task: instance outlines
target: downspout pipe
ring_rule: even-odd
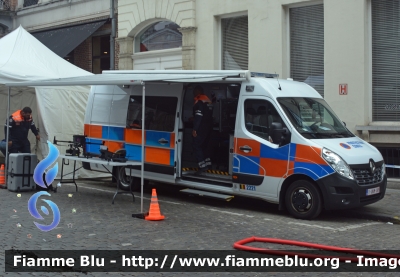
[[[111,28],[110,47],[110,70],[114,70],[115,68],[115,46],[116,26],[116,22],[115,13],[114,0],[110,0],[110,10]]]

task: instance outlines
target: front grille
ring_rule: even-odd
[[[382,166],[378,167],[377,167],[374,174],[372,174],[370,170],[365,168],[352,168],[352,171],[355,178],[357,182],[360,186],[371,185],[379,182],[382,181],[382,173],[381,175]]]

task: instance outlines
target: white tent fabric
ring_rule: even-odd
[[[39,41],[35,38],[21,26],[1,39],[0,40],[0,47],[1,51],[0,60],[0,83],[3,83],[11,81],[19,81],[36,80],[54,78],[61,78],[83,76],[93,74],[77,67],[61,58],[47,48]]]
[[[13,88],[11,92],[10,113],[29,105],[33,110],[33,118],[40,131],[41,139],[38,145],[34,136],[31,131],[28,137],[31,143],[32,153],[37,153],[39,160],[48,155],[47,140],[53,141],[54,136],[59,140],[71,141],[74,134],[83,134],[83,122],[86,105],[90,89],[89,85],[88,86],[44,87],[37,88],[27,87]],[[62,78],[94,75],[77,67],[55,54],[22,27],[22,25],[11,33],[0,39],[0,118],[1,122],[5,122],[7,113],[7,100],[8,88],[3,85],[8,82],[19,82],[41,80],[52,78]],[[81,169],[76,176],[85,177],[99,177],[99,174]],[[60,153],[64,155],[66,147],[58,147]],[[64,167],[65,172],[72,171],[72,165]],[[0,134],[4,139],[4,128],[1,124]],[[59,173],[57,177],[60,178],[61,160],[59,158]]]

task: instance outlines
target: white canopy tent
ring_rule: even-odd
[[[32,86],[26,86],[10,89],[3,85],[8,82],[34,81],[52,78],[59,78],[83,76],[89,76],[93,74],[77,67],[55,54],[20,26],[11,33],[0,39],[0,113],[2,122],[6,122],[6,120],[11,113],[26,106],[32,107],[33,113],[33,118],[40,131],[41,141],[37,142],[35,137],[30,131],[28,139],[30,140],[32,153],[36,153],[40,159],[48,155],[47,140],[53,141],[54,135],[58,140],[71,141],[74,134],[83,134],[83,119],[90,88],[89,86],[47,87],[36,88]],[[89,171],[81,170],[78,176],[85,177],[100,176]],[[60,153],[65,153],[66,146],[59,147]],[[0,136],[4,137],[4,128],[0,128]],[[72,166],[65,167],[72,170]]]
[[[9,87],[33,86],[37,87],[42,86],[66,86],[89,85],[122,85],[126,86],[133,85],[137,85],[142,86],[142,107],[145,107],[145,86],[146,82],[163,82],[167,83],[178,82],[203,82],[222,81],[228,79],[231,81],[240,81],[249,80],[251,76],[250,71],[238,70],[212,71],[190,70],[180,71],[166,70],[150,70],[146,71],[105,71],[101,74],[69,78],[57,78],[46,80],[19,82],[9,82],[5,85]],[[142,126],[142,151],[141,160],[142,164],[141,169],[141,214],[138,214],[138,217],[143,216],[143,202],[144,168],[143,164],[144,158],[144,123]],[[145,109],[142,109],[142,118],[145,118]]]

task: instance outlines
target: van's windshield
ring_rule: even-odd
[[[324,99],[296,97],[286,97],[277,99],[292,124],[300,134],[309,139],[343,138],[344,137],[355,137],[336,116]]]

